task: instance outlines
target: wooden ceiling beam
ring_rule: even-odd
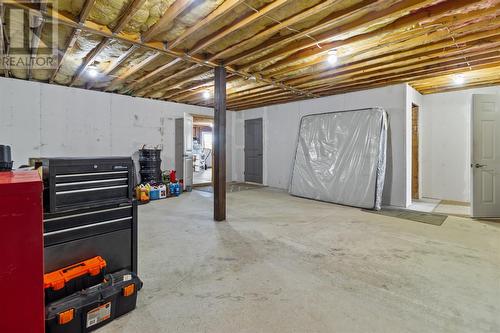
[[[430,78],[442,75],[462,73],[471,69],[471,66],[473,70],[481,69],[496,66],[500,63],[500,57],[472,62],[455,62],[445,66],[444,64],[423,69],[416,71],[410,71],[392,76],[378,76],[356,82],[350,82],[333,86],[328,86],[312,90],[318,94],[323,95],[325,92],[329,92],[336,89],[355,87],[360,87],[364,85],[369,88],[370,84],[380,83],[384,83],[387,85],[407,82],[413,79],[417,80],[418,79]]]
[[[163,98],[168,100],[171,99],[178,102],[179,101],[207,90],[213,89],[213,78],[212,78],[194,86],[184,89],[181,91],[172,92],[172,93],[164,95]],[[232,75],[234,76],[228,76],[227,81],[228,84],[239,79],[239,77]]]
[[[415,45],[420,45],[428,41],[435,41],[445,36],[447,40],[417,47],[400,51],[401,47],[397,44],[393,46],[399,51],[395,51],[389,48],[390,53],[383,54],[383,53],[374,54],[371,58],[360,60],[348,63],[323,72],[319,68],[319,73],[309,73],[302,75],[296,76],[296,78],[287,80],[287,84],[296,84],[301,83],[298,81],[312,81],[328,75],[333,76],[353,69],[364,70],[377,67],[383,68],[389,66],[393,63],[405,59],[411,59],[415,57],[425,57],[434,52],[449,49],[451,53],[464,48],[462,46],[475,47],[488,47],[488,45],[497,41],[498,33],[498,28],[492,21],[481,24],[491,25],[492,29],[484,31],[479,31],[472,29],[473,33],[461,36],[460,38],[451,39],[448,33],[436,38],[431,35],[415,40]],[[467,27],[462,28],[465,32]],[[305,80],[300,79],[307,76]],[[354,55],[354,59],[359,58]],[[458,50],[457,45],[461,46]],[[369,56],[371,54],[364,52]],[[475,28],[474,24],[471,28]]]
[[[58,60],[58,67],[54,71],[51,76],[48,83],[53,83],[63,63],[72,51],[77,39],[80,37],[83,27],[84,27],[91,9],[93,6],[96,0],[86,0],[81,10],[79,15],[78,20],[74,26],[75,29],[72,32],[68,40],[68,44],[67,44],[63,53]],[[46,12],[39,12],[44,17],[48,16],[52,18],[48,12],[52,13],[52,10],[50,8],[46,8]]]
[[[275,0],[254,13],[240,20],[233,24],[231,24],[226,28],[203,40],[192,48],[189,52],[190,56],[196,54],[206,49],[228,35],[245,27],[253,23],[265,15],[274,10],[284,5],[288,0]]]
[[[429,70],[433,70],[432,74],[436,74],[443,70],[446,70],[450,68],[472,68],[478,65],[494,62],[500,57],[500,51],[490,52],[464,58],[463,57],[447,58],[440,62],[436,61],[421,64],[421,66],[413,66],[403,67],[396,71],[389,71],[377,73],[372,73],[353,77],[347,80],[321,84],[310,87],[311,90],[316,91],[319,89],[335,87],[339,85],[355,85],[361,82],[369,83],[383,78],[386,79],[399,78],[403,75],[407,76],[412,74],[415,78],[422,73],[428,74]]]
[[[84,24],[80,26],[74,19],[63,13],[54,11],[49,7],[46,14],[39,12],[36,8],[25,3],[19,0],[11,0],[10,5],[18,8],[29,9],[36,14],[49,17],[56,23],[75,28],[81,27],[82,31],[105,37],[113,37],[114,39],[136,45],[146,50],[152,50],[162,54],[180,58],[187,62],[213,68],[217,67],[219,64],[207,60],[202,57],[186,54],[188,53],[172,50],[165,50],[163,42],[149,42],[145,43],[137,39],[135,35],[120,33],[115,35],[105,26],[89,21],[84,22]],[[314,97],[314,95],[306,91],[299,90],[268,78],[259,77],[255,80],[286,90],[291,91],[300,96],[305,96]],[[227,72],[245,78],[251,77],[250,73],[236,69],[230,66],[226,66]]]
[[[136,51],[139,47],[136,45],[132,45],[127,51],[123,53],[117,58],[112,61],[107,68],[103,71],[102,75],[107,76],[111,73],[117,68]],[[98,81],[94,80],[89,83],[86,88],[91,89],[97,82]]]
[[[204,29],[228,13],[246,0],[226,0],[218,7],[204,18],[188,29],[173,41],[168,43],[167,45],[169,49],[173,49],[186,40],[198,32]]]
[[[4,59],[4,56],[8,53],[6,47],[7,46],[6,35],[4,28],[4,22],[5,8],[3,4],[4,3],[0,3],[0,59]],[[9,71],[8,66],[1,66],[5,68],[3,68],[4,75],[7,79],[9,76]]]
[[[105,90],[106,91],[110,91],[114,90],[117,86],[123,82],[128,78],[149,64],[160,56],[160,53],[157,52],[147,57],[139,63],[135,65],[134,65],[128,69],[122,74],[113,80],[110,84]]]
[[[157,92],[159,91],[154,89],[159,86],[160,86],[173,79],[181,76],[193,70],[197,70],[203,67],[199,65],[195,65],[176,72],[163,78],[140,89],[135,92],[139,95],[142,95],[147,96],[153,93]],[[197,74],[189,77],[190,80],[199,76],[203,74]],[[164,90],[164,88],[163,88],[159,90]]]
[[[70,86],[73,86],[83,75],[88,68],[94,61],[97,56],[107,47],[112,40],[112,37],[104,37],[102,41],[87,55],[83,63],[79,67],[76,72],[71,81]],[[112,33],[114,35],[119,34],[126,26],[131,19],[135,14],[136,10],[146,1],[144,0],[133,0],[129,5],[122,15],[119,19],[115,27],[113,28]],[[114,63],[115,66],[122,64],[124,60],[128,58],[131,53],[127,51],[124,56],[118,57],[118,62]],[[89,84],[89,88],[93,86],[96,81],[94,80]]]
[[[229,107],[232,110],[242,110],[271,105],[287,103],[299,101],[305,99],[305,97],[297,96],[285,96],[271,97],[251,102],[239,104],[230,104]]]
[[[388,74],[378,73],[381,75],[373,75],[366,77],[362,77],[351,80],[341,80],[339,82],[314,88],[313,91],[317,94],[323,95],[326,90],[326,95],[331,95],[332,92],[361,87],[371,88],[373,84],[377,84],[378,87],[380,83],[387,85],[407,82],[409,78],[414,77],[427,78],[444,73],[462,73],[464,69],[468,71],[469,63],[475,68],[488,68],[492,66],[496,66],[500,60],[500,51],[494,51],[483,55],[472,57],[466,60],[462,59],[451,61],[447,59],[441,63],[435,63],[431,65],[424,66],[423,69],[417,70],[410,68],[405,68],[405,72],[401,73]],[[250,100],[260,97],[261,93],[253,96],[245,97]]]
[[[144,4],[146,0],[132,0],[125,11],[124,11],[113,30],[115,34],[116,33],[121,32],[127,25],[140,7]]]
[[[163,88],[164,93],[161,98],[163,99],[167,98],[164,96],[168,96],[171,91],[178,87],[180,88],[181,87],[185,84],[192,81],[196,78],[206,74],[209,72],[205,72],[197,75],[192,76],[184,79],[172,85],[170,85],[164,89]],[[212,78],[212,82],[214,79],[215,78]]]
[[[489,87],[500,84],[500,78],[493,80],[479,81],[475,83],[467,84],[464,88],[464,86],[457,87],[456,85],[454,86],[450,86],[442,87],[430,90],[424,90],[420,93],[424,95],[438,93],[440,93],[457,91],[461,91],[465,89],[480,88],[485,87]]]
[[[127,88],[128,90],[132,90],[136,89],[139,85],[155,76],[176,65],[184,61],[180,58],[176,58],[172,60],[163,65],[162,65],[146,75],[128,85]]]
[[[44,26],[45,21],[44,17],[40,16],[32,16],[28,14],[30,20],[30,24],[33,23],[36,27],[33,34],[32,33],[32,38],[30,42],[30,61],[28,69],[28,80],[32,81],[33,71],[33,67],[34,59],[36,58],[40,42],[41,42],[41,36]],[[39,10],[42,12],[45,12],[47,7],[47,2],[40,2],[39,6],[40,6]]]
[[[267,66],[263,69],[273,68],[311,56],[329,53],[330,50],[357,42],[361,42],[369,38],[382,35],[391,31],[411,28],[415,25],[418,25],[422,20],[442,15],[452,10],[468,7],[484,0],[457,0],[442,2],[432,6],[418,10],[423,5],[429,5],[436,1],[428,0],[406,0],[394,4],[385,10],[377,11],[364,16],[359,19],[313,37],[319,42],[304,41],[300,41],[282,50],[277,51],[253,61],[250,65],[242,67],[245,69],[267,63],[274,59],[278,58],[287,57],[278,62]],[[342,40],[331,40],[339,37],[344,34],[368,27],[373,24],[373,21],[396,16],[405,15],[378,29]],[[407,14],[412,11],[417,11],[408,16]]]
[[[323,29],[325,29],[333,25],[338,21],[356,13],[372,5],[376,4],[379,0],[365,0],[345,9],[332,13],[312,27],[306,29],[298,33],[282,38],[279,40],[271,40],[239,54],[225,59],[225,63],[229,65],[235,65],[243,60],[253,57],[265,51],[279,47],[282,47],[293,42],[294,41],[303,38],[310,38],[308,36],[313,34]]]
[[[468,13],[464,14],[454,15],[445,20],[447,29],[443,29],[440,25],[435,26],[431,32],[426,28],[416,30],[409,30],[402,33],[396,33],[394,37],[389,42],[385,36],[381,41],[378,36],[368,38],[372,41],[378,44],[374,46],[363,44],[361,48],[356,49],[356,54],[349,56],[349,61],[353,62],[352,58],[361,57],[365,58],[385,55],[384,49],[389,49],[392,53],[395,48],[400,52],[418,45],[430,44],[439,40],[447,39],[451,45],[455,42],[449,36],[471,32],[483,28],[493,29],[494,23],[489,19],[490,15],[497,15],[500,11],[498,8],[492,8],[485,10],[477,10],[472,15]],[[284,75],[289,75],[295,71],[310,67],[317,64],[325,64],[318,70],[330,70],[330,66],[327,61],[328,54],[317,54],[315,49],[311,49],[305,54],[303,54],[304,58],[296,65],[285,61],[282,66],[279,62],[274,65],[270,69],[261,71],[260,74],[265,75],[269,75],[277,79]],[[303,60],[309,57],[314,57],[311,61],[305,62]],[[379,46],[390,43],[391,47],[381,47]],[[398,41],[402,42],[398,45],[393,44]],[[475,22],[471,24],[466,24],[470,22]]]
[[[89,52],[82,63],[78,68],[76,72],[73,76],[70,82],[69,87],[74,86],[77,81],[82,78],[83,75],[88,68],[93,63],[95,59],[104,48],[107,47],[111,39],[105,38],[96,46],[96,47]]]
[[[378,73],[396,70],[402,66],[411,66],[416,68],[420,65],[432,62],[438,63],[447,58],[463,58],[469,56],[471,52],[489,52],[491,48],[497,48],[500,44],[500,34],[493,39],[477,45],[473,45],[459,49],[452,49],[444,51],[441,49],[420,53],[416,50],[412,55],[394,60],[390,62],[386,62],[382,65],[378,63],[374,65],[370,65],[353,69],[348,66],[339,68],[337,71],[326,74],[318,73],[312,75],[290,80],[288,84],[296,85],[299,87],[318,84],[331,81],[332,79],[337,80],[348,78],[355,75],[361,74],[365,75],[373,72]]]
[[[289,18],[282,22],[270,27],[267,27],[255,35],[247,39],[237,43],[210,57],[211,61],[221,60],[228,54],[237,50],[243,51],[245,44],[254,43],[260,41],[264,41],[268,39],[275,34],[284,29],[290,26],[306,19],[323,11],[334,4],[339,2],[336,0],[326,0],[295,15]]]
[[[144,42],[148,42],[152,40],[156,36],[164,31],[164,29],[168,27],[176,18],[192,4],[196,0],[176,0],[165,12],[155,24],[145,32],[142,34],[141,38]]]

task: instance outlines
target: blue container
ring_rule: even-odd
[[[175,183],[170,183],[169,188],[169,192],[171,196],[174,196],[175,194]]]
[[[150,200],[156,200],[160,199],[160,189],[156,188],[151,188],[150,193]]]
[[[180,194],[180,185],[181,184],[177,183],[175,185],[175,196],[179,196]]]

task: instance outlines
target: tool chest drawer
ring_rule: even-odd
[[[132,199],[133,179],[133,163],[131,157],[110,157],[108,158],[41,158],[31,159],[30,163],[36,167],[42,167],[42,173],[44,184],[44,203],[45,211],[52,213],[73,209],[127,201]]]
[[[106,233],[48,246],[44,247],[44,272],[48,273],[87,259],[99,256],[105,259],[108,264],[107,269],[110,273],[123,269],[128,269],[135,271],[135,264],[133,240],[130,228]]]
[[[48,233],[65,229],[68,229],[103,222],[133,217],[133,210],[134,208],[132,203],[125,203],[123,204],[102,206],[97,208],[92,208],[82,209],[58,213],[48,213],[44,214],[44,233]]]
[[[44,242],[45,272],[50,272],[96,256],[101,256],[108,264],[108,270],[112,272],[121,269],[129,269],[136,272],[137,254],[137,203],[135,200],[128,203],[101,206],[56,213],[44,213]]]

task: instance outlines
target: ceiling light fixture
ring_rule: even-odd
[[[459,84],[464,84],[465,82],[465,76],[462,74],[458,74],[453,77],[453,81],[455,82],[455,84],[461,85]]]
[[[203,98],[205,99],[209,99],[210,97],[210,92],[208,91],[204,91],[203,94]]]
[[[93,78],[97,77],[98,73],[97,70],[93,69],[91,69],[88,71],[88,75]]]
[[[335,50],[330,50],[328,53],[328,57],[327,59],[330,64],[336,64],[338,60],[337,51]]]

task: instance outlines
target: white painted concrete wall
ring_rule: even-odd
[[[213,115],[213,109],[187,105],[92,91],[20,80],[0,78],[0,144],[11,144],[16,167],[27,163],[29,157],[44,156],[130,156],[144,144],[163,144],[162,161],[162,169],[174,169],[175,143],[175,118],[183,117],[184,112],[203,115]],[[228,160],[231,161],[231,133],[228,131]],[[228,112],[228,127],[232,128],[231,112]],[[228,175],[231,176],[231,164],[228,164]]]
[[[500,94],[500,86],[473,89],[429,95],[424,95],[424,111],[422,115],[422,176],[423,184],[422,193],[424,197],[470,202],[471,185],[470,177],[471,149],[471,122],[472,94]]]
[[[399,206],[407,206],[407,177],[406,140],[405,135],[408,109],[407,104],[407,84],[398,85],[298,102],[277,105],[238,112],[234,115],[233,130],[233,179],[240,181],[244,180],[244,120],[262,117],[264,126],[264,184],[284,189],[288,189],[293,157],[295,151],[299,125],[301,117],[308,114],[373,107],[382,107],[387,110],[390,120],[390,130],[388,154],[388,165],[384,195],[384,203]]]

